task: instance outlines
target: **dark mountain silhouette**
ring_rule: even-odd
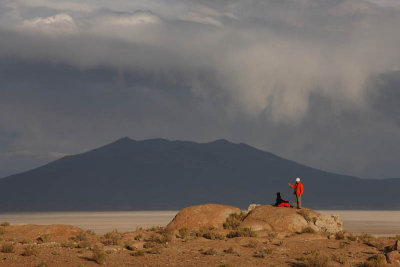
[[[185,206],[202,203],[221,203],[245,208],[249,203],[273,203],[277,191],[281,191],[284,197],[293,201],[292,191],[288,186],[288,182],[293,183],[297,176],[301,177],[305,187],[304,206],[312,208],[339,209],[400,209],[400,179],[372,180],[361,179],[317,170],[257,149],[245,144],[236,144],[223,140],[206,143],[201,143],[155,139],[135,141],[125,137],[110,144],[81,154],[65,157],[33,170],[0,179],[0,211],[61,211],[84,210],[146,210],[179,209]]]

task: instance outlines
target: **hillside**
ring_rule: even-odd
[[[179,209],[185,206],[211,202],[236,206],[244,208],[250,203],[273,203],[276,191],[282,192],[284,197],[292,201],[291,189],[286,185],[299,175],[305,185],[304,206],[317,209],[400,209],[400,195],[398,191],[400,179],[376,180],[366,180],[317,170],[257,149],[245,144],[236,144],[223,140],[206,143],[199,143],[158,139],[135,141],[128,138],[123,138],[113,143],[81,154],[65,157],[33,170],[0,179],[0,211],[64,211],[87,210],[146,210]]]

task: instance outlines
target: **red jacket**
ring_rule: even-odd
[[[297,195],[302,195],[304,191],[304,187],[302,183],[300,182],[299,182],[294,185],[290,185],[290,187],[294,189],[294,194]]]

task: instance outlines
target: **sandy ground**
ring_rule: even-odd
[[[14,225],[31,224],[65,224],[77,226],[85,230],[92,229],[97,233],[102,234],[117,229],[122,232],[135,230],[138,227],[165,226],[176,215],[177,211],[133,211],[129,212],[54,212],[32,213],[18,213],[0,214],[0,221],[8,221]],[[350,232],[359,233],[363,232],[379,236],[390,236],[400,234],[400,211],[372,211],[330,210],[324,211],[318,211],[327,214],[338,214],[344,223],[344,229]]]

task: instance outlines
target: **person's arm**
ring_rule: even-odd
[[[295,187],[296,186],[289,183],[289,186],[294,189]]]

